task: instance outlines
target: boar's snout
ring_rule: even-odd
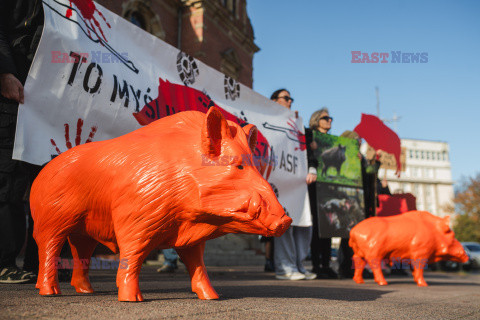
[[[469,261],[469,257],[466,252],[462,249],[462,253],[460,255],[460,262],[465,263]]]
[[[253,219],[257,220],[266,230],[263,230],[263,235],[268,237],[275,236],[277,237],[282,235],[288,228],[292,222],[292,219],[286,215],[284,209],[275,196],[269,198],[268,193],[262,197],[258,192],[254,191],[252,192],[248,207],[248,211]]]
[[[469,258],[462,245],[455,239],[453,243],[448,250],[448,255],[450,256],[450,260],[458,262],[464,263],[468,262]]]
[[[272,236],[278,237],[282,235],[289,227],[292,222],[292,219],[286,215],[284,215],[279,219],[278,219],[272,223],[269,227],[269,228],[272,232]]]

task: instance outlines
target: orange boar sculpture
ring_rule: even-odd
[[[373,272],[375,281],[380,285],[387,285],[381,269],[382,263],[386,261],[394,268],[408,268],[413,267],[413,277],[418,286],[428,286],[423,276],[423,271],[427,264],[445,260],[451,260],[464,263],[468,261],[468,257],[460,243],[455,239],[453,231],[449,227],[450,217],[439,218],[426,211],[411,211],[399,215],[384,217],[371,217],[357,224],[350,232],[349,244],[354,251],[353,260],[353,265],[355,269],[353,280],[357,283],[363,283],[362,273],[366,263],[368,263]]]
[[[191,280],[192,291],[201,299],[219,299],[211,284],[204,265],[203,256],[206,241],[229,233],[252,233],[271,237],[282,235],[291,223],[292,219],[286,216],[271,187],[254,166],[244,159],[251,157],[256,144],[257,128],[252,124],[242,127],[225,119],[217,108],[211,107],[206,114],[196,111],[186,111],[158,120],[147,126],[115,139],[79,145],[63,153],[51,161],[39,174],[32,186],[30,200],[34,225],[34,236],[39,248],[39,272],[36,286],[42,295],[60,294],[55,263],[67,238],[70,244],[74,263],[71,285],[80,293],[94,292],[87,276],[91,256],[97,244],[101,243],[120,255],[120,260],[127,268],[119,268],[116,280],[119,301],[144,301],[139,288],[138,277],[143,261],[152,249],[175,248],[188,270]],[[80,264],[88,260],[86,269]]]

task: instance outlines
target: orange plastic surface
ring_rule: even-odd
[[[375,281],[380,285],[387,285],[381,269],[382,262],[387,262],[394,268],[413,268],[413,277],[418,286],[427,286],[422,273],[428,264],[444,260],[450,260],[464,263],[468,261],[468,257],[462,246],[455,238],[454,233],[449,227],[450,217],[441,218],[437,217],[426,211],[411,211],[402,214],[386,217],[371,217],[357,224],[350,232],[349,244],[354,251],[353,266],[355,268],[354,281],[358,283],[364,283],[362,273],[366,263],[368,263],[373,272]]]
[[[192,289],[200,299],[217,299],[218,295],[210,284],[203,260],[205,241],[230,233],[249,233],[267,236],[281,236],[293,221],[285,214],[270,185],[260,174],[254,165],[248,161],[256,144],[257,128],[252,125],[242,127],[225,119],[217,108],[213,107],[206,114],[196,111],[185,111],[156,121],[147,126],[115,139],[85,144],[73,148],[56,157],[40,172],[32,187],[30,200],[34,225],[34,236],[38,245],[40,265],[37,286],[41,295],[60,294],[55,263],[64,242],[68,239],[75,264],[71,282],[78,292],[89,293],[93,292],[88,276],[88,268],[82,268],[78,259],[90,259],[97,244],[101,243],[120,255],[120,260],[127,268],[118,268],[117,283],[119,301],[142,301],[138,278],[143,261],[152,249],[175,248],[190,273]]]

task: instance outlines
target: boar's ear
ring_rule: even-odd
[[[448,216],[445,216],[442,220],[443,225],[443,229],[446,233],[447,232],[450,230],[450,216],[446,215]]]
[[[204,154],[210,157],[215,157],[220,155],[221,151],[221,143],[223,139],[231,139],[231,133],[227,122],[217,107],[211,107],[207,112],[201,135],[202,150],[203,154]]]
[[[249,124],[244,127],[243,128],[244,131],[247,137],[247,140],[250,148],[253,154],[255,152],[255,148],[257,143],[257,140],[258,130],[256,126],[252,124]]]

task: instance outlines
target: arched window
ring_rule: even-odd
[[[237,11],[237,0],[222,0],[222,3],[224,7],[226,7],[229,12],[233,14],[234,17],[236,17]]]
[[[144,0],[131,0],[124,4],[122,16],[129,21],[139,27],[165,41],[165,32],[163,28],[158,15],[153,12]]]
[[[146,30],[146,26],[144,18],[139,12],[132,12],[130,16],[130,22],[145,30]]]
[[[238,80],[240,71],[242,66],[240,61],[237,55],[234,50],[230,48],[225,51],[221,53],[222,58],[221,65],[221,72],[230,77],[236,80]]]

